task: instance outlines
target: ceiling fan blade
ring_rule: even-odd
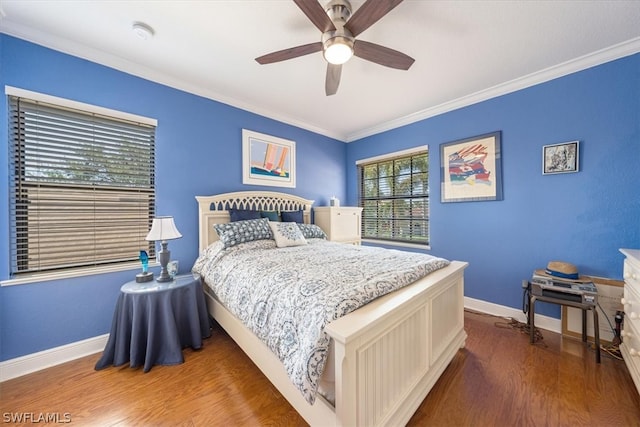
[[[334,95],[337,91],[339,86],[341,74],[342,64],[339,65],[328,63],[326,76],[325,87],[325,91],[327,96]]]
[[[364,31],[380,19],[404,0],[368,0],[357,10],[355,12],[347,22],[345,26],[351,33],[355,37]]]
[[[298,57],[317,52],[322,51],[323,47],[321,41],[294,47],[266,54],[255,59],[259,64],[267,64],[286,60]]]
[[[356,40],[354,43],[354,55],[366,60],[385,66],[397,69],[408,70],[414,62],[415,60],[407,55],[398,51],[372,43],[360,40]]]
[[[330,30],[336,30],[335,26],[323,8],[317,0],[294,0],[295,3],[319,30],[323,33]]]

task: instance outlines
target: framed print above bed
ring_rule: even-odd
[[[579,171],[579,141],[568,142],[543,146],[543,174],[573,173]]]
[[[295,143],[296,142],[244,129],[242,133],[243,145],[243,184],[296,188],[295,165]]]
[[[486,134],[446,143],[440,145],[441,165],[441,202],[490,201],[503,199],[502,188],[501,153],[501,131]]]

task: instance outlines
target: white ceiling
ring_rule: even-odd
[[[114,0],[0,0],[0,31],[5,33],[161,83],[238,107],[347,142],[438,114],[640,51],[640,1],[607,0],[569,1],[451,1],[406,0],[357,38],[396,49],[414,58],[416,63],[407,71],[394,70],[355,57],[344,65],[338,94],[328,97],[323,93],[326,65],[321,52],[274,64],[260,65],[253,59],[267,53],[320,40],[320,32],[291,0],[118,1]],[[155,36],[146,40],[139,38],[131,29],[136,20],[154,28]],[[354,12],[364,1],[352,1]]]

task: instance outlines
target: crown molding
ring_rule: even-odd
[[[410,124],[448,112],[520,90],[577,72],[640,52],[640,36],[618,44],[539,71],[489,88],[433,107],[416,112],[406,116],[365,129],[347,136],[344,142],[352,142],[363,138]]]
[[[142,78],[250,112],[347,143],[433,117],[448,112],[523,89],[640,52],[640,37],[632,39],[507,82],[473,93],[469,95],[346,135],[327,129],[318,127],[290,116],[277,113],[255,105],[245,100],[230,97],[194,85],[175,77],[70,40],[52,36],[30,28],[26,28],[3,20],[0,32],[102,65]]]
[[[127,60],[67,39],[51,36],[34,29],[21,27],[10,22],[3,22],[0,32],[35,44],[83,59],[105,66],[157,83],[192,94],[196,95],[237,108],[294,126],[344,142],[345,135],[340,134],[328,129],[321,128],[289,116],[280,114],[255,105],[245,100],[229,97],[213,91],[207,90],[175,77]]]

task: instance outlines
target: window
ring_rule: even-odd
[[[126,120],[106,115],[97,107],[93,108],[101,113],[89,112],[15,95],[7,88],[9,96],[9,136],[10,154],[9,186],[11,278],[25,273],[54,272],[82,267],[94,267],[125,263],[138,260],[140,250],[147,250],[155,257],[153,242],[144,241],[155,213],[155,184],[154,180],[155,120],[145,119],[152,124]],[[45,99],[54,98],[41,95]]]
[[[359,181],[359,206],[363,207],[362,222],[362,238],[373,239],[429,246],[429,199],[428,176],[428,151],[426,146],[421,148],[357,162]]]

